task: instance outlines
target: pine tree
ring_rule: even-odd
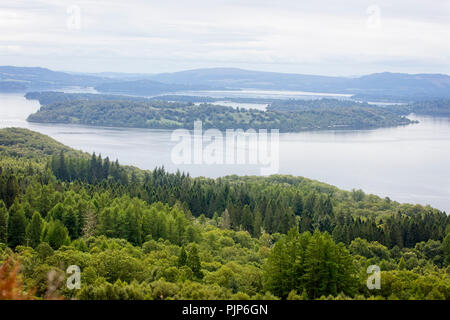
[[[279,297],[286,298],[291,290],[295,290],[299,291],[302,287],[302,281],[303,267],[302,265],[304,253],[304,243],[310,236],[309,232],[299,236],[297,229],[291,229],[286,235],[276,242],[264,266],[264,275],[263,273],[264,288]]]
[[[187,254],[185,249],[184,246],[182,246],[178,260],[178,266],[181,267],[186,265],[187,263]]]
[[[275,216],[276,206],[273,205],[273,201],[271,200],[269,200],[268,205],[267,203],[266,210],[264,215],[265,217],[264,222],[265,230],[269,233],[273,233],[275,228],[274,229],[275,220]]]
[[[441,247],[444,254],[445,263],[448,265],[450,265],[450,233],[447,233],[447,234],[442,242],[442,246]]]
[[[261,236],[262,226],[263,221],[262,220],[262,215],[259,209],[257,207],[254,212],[253,230],[253,237],[258,238]]]
[[[297,216],[301,216],[303,212],[303,202],[302,198],[300,194],[299,194],[295,197],[294,202],[293,208],[294,210],[294,214]]]
[[[62,221],[64,225],[67,229],[71,238],[71,239],[75,239],[79,236],[78,232],[79,228],[79,221],[78,216],[74,209],[71,207],[67,207],[62,216]]]
[[[8,209],[12,204],[13,204],[15,199],[19,192],[20,188],[16,178],[13,174],[8,178],[6,186],[5,203]]]
[[[201,265],[197,247],[198,246],[194,245],[189,252],[186,263],[188,267],[192,270],[194,274],[197,278],[201,278],[203,277],[203,273],[201,271]]]
[[[308,231],[312,231],[314,230],[313,225],[313,220],[316,201],[316,193],[314,192],[310,192],[307,196],[304,202],[303,211],[303,213],[301,217],[299,225],[299,229],[301,233]]]
[[[31,221],[27,228],[27,237],[29,246],[35,248],[41,243],[41,239],[43,228],[43,220],[40,215],[39,212],[35,212],[32,217]]]
[[[0,243],[6,243],[7,241],[8,222],[9,214],[7,209],[3,201],[1,199],[0,202]]]
[[[253,225],[253,220],[251,211],[249,206],[247,205],[246,204],[242,210],[242,214],[241,225],[244,230],[249,231],[252,235],[253,231],[252,229]]]
[[[14,248],[19,245],[24,245],[26,240],[26,234],[27,222],[24,211],[19,203],[15,202],[10,209],[10,213],[8,225],[8,245]]]
[[[356,283],[353,259],[349,252],[342,244],[336,245],[329,234],[315,231],[305,251],[304,266],[305,273],[303,276],[305,288],[309,297],[314,299],[319,297],[331,295],[336,296],[338,292],[343,292],[348,295],[353,293],[354,287]]]
[[[349,252],[342,244],[336,245],[329,234],[317,231],[312,235],[308,232],[299,235],[296,228],[293,228],[275,244],[264,266],[263,280],[265,289],[278,296],[284,298],[293,290],[299,292],[305,289],[305,294],[314,299],[324,295],[336,295],[341,292],[349,295],[353,294],[357,281],[354,275],[355,273],[353,259]]]
[[[221,220],[220,224],[221,228],[226,229],[230,229],[230,215],[228,209],[226,208],[222,214],[221,219]]]
[[[52,248],[56,250],[58,249],[63,245],[69,244],[70,242],[69,234],[67,228],[58,220],[51,220],[48,224],[45,233],[44,241],[48,243]]]
[[[97,162],[97,158],[95,153],[93,153],[91,157],[90,164],[90,170],[89,181],[90,183],[94,183],[98,181],[98,177]]]
[[[66,165],[64,153],[62,150],[59,155],[59,169],[57,174],[58,178],[64,181],[68,180],[69,179],[67,166]]]
[[[405,261],[403,257],[402,256],[398,264],[398,270],[406,270],[406,265]]]
[[[65,214],[66,209],[62,203],[58,203],[49,211],[47,216],[46,219],[49,220],[53,219],[54,220],[58,220],[62,221]]]
[[[133,205],[127,208],[125,212],[125,226],[124,224],[125,229],[124,231],[126,235],[128,241],[135,245],[142,245],[142,220],[140,217],[137,207]]]

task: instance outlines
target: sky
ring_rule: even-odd
[[[107,0],[0,0],[0,65],[39,66],[61,71],[152,73],[171,72],[190,69],[216,67],[234,67],[255,70],[308,74],[354,76],[376,72],[437,73],[450,74],[450,0],[411,0],[379,1],[349,0],[345,1],[327,0],[304,1],[300,0],[188,0]]]

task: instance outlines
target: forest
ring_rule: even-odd
[[[256,97],[255,98],[245,97],[226,97],[222,98],[207,96],[195,96],[189,95],[169,94],[159,95],[151,97],[132,96],[112,94],[96,93],[69,93],[54,91],[45,91],[41,92],[27,92],[24,97],[29,100],[38,100],[42,106],[58,102],[64,102],[72,100],[87,100],[91,101],[112,100],[125,100],[146,102],[155,101],[171,101],[191,103],[209,103],[213,102],[226,101],[242,103],[253,103],[268,104],[281,99]]]
[[[199,103],[211,103],[225,101],[240,103],[245,103],[268,104],[267,111],[300,111],[325,109],[326,110],[332,109],[361,107],[377,109],[381,108],[397,115],[406,116],[412,113],[420,115],[447,117],[450,116],[450,99],[445,99],[425,100],[413,102],[390,105],[381,105],[371,104],[354,100],[356,96],[351,99],[319,98],[321,99],[284,99],[257,97],[252,98],[246,97],[229,97],[219,98],[207,96],[166,95],[145,98],[147,97],[130,96],[107,94],[79,93],[68,93],[53,91],[46,91],[42,92],[29,92],[24,95],[28,99],[38,100],[42,106],[60,102],[67,102],[75,100],[91,101],[118,100],[123,100],[139,102],[165,101],[170,102]],[[394,99],[386,101],[397,101]]]
[[[441,117],[450,117],[450,99],[437,99],[435,100],[428,100],[420,101],[405,105],[401,105],[390,108],[394,113],[406,115],[407,114],[414,113],[420,115],[434,116]]]
[[[46,136],[26,129],[9,128],[0,130],[0,299],[147,299],[151,300],[192,299],[284,299],[293,300],[316,299],[417,299],[450,300],[450,219],[447,214],[429,206],[405,204],[365,193],[361,190],[344,191],[324,183],[300,177],[277,175],[268,177],[232,176],[215,179],[189,177],[188,173],[168,173],[162,167],[149,171],[122,165],[116,160],[71,149]],[[81,289],[71,290],[65,286],[66,270],[71,264],[81,268]],[[366,287],[367,269],[372,264],[381,268],[381,288],[370,290]]]
[[[42,106],[39,111],[29,116],[28,122],[80,124],[94,126],[147,128],[160,129],[192,129],[196,120],[202,120],[204,129],[215,128],[220,130],[233,129],[278,129],[282,132],[296,132],[306,130],[345,129],[365,129],[411,124],[411,120],[382,108],[360,106],[342,107],[322,107],[303,109],[299,111],[269,111],[265,112],[260,110],[236,108],[207,104],[195,105],[191,103],[159,101],[146,102],[125,100],[106,100],[102,101],[80,100],[70,100],[63,102],[58,102],[48,105]]]
[[[300,111],[324,109],[330,109],[335,110],[341,108],[364,107],[369,107],[373,109],[382,108],[398,115],[406,116],[412,113],[419,115],[442,117],[450,117],[450,100],[448,99],[425,100],[408,103],[388,105],[371,105],[365,102],[359,102],[352,100],[342,100],[323,98],[325,99],[311,100],[278,100],[271,103],[268,108],[269,111]]]

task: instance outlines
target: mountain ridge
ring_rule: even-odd
[[[24,67],[0,66],[0,92],[14,92],[39,91],[51,89],[58,89],[69,86],[92,87],[96,88],[99,92],[122,93],[133,95],[153,95],[188,90],[228,90],[245,89],[302,91],[353,94],[355,98],[367,101],[372,100],[385,100],[414,101],[439,98],[450,98],[450,75],[434,73],[421,73],[417,74],[384,72],[370,74],[357,77],[345,77],[257,71],[235,68],[207,68],[186,70],[172,73],[148,74],[127,74],[113,73],[114,77],[108,77],[106,72],[103,77],[86,73],[67,73],[39,67]]]

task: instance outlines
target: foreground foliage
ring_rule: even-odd
[[[161,169],[148,172],[127,168],[96,155],[87,156],[57,144],[50,138],[22,129],[1,129],[0,171],[0,263],[19,262],[23,287],[19,292],[31,292],[35,298],[61,297],[83,299],[400,299],[450,299],[450,235],[449,219],[446,214],[430,207],[403,204],[366,194],[360,190],[349,192],[311,180],[286,176],[258,177],[228,177],[216,180],[190,177],[181,173],[170,174]],[[65,286],[66,270],[69,265],[78,265],[82,271],[82,285],[80,290],[70,290]],[[376,264],[382,269],[380,290],[367,290],[367,266]],[[33,157],[35,150],[51,150],[49,155],[45,152]],[[15,290],[15,286],[8,285],[7,294]]]

